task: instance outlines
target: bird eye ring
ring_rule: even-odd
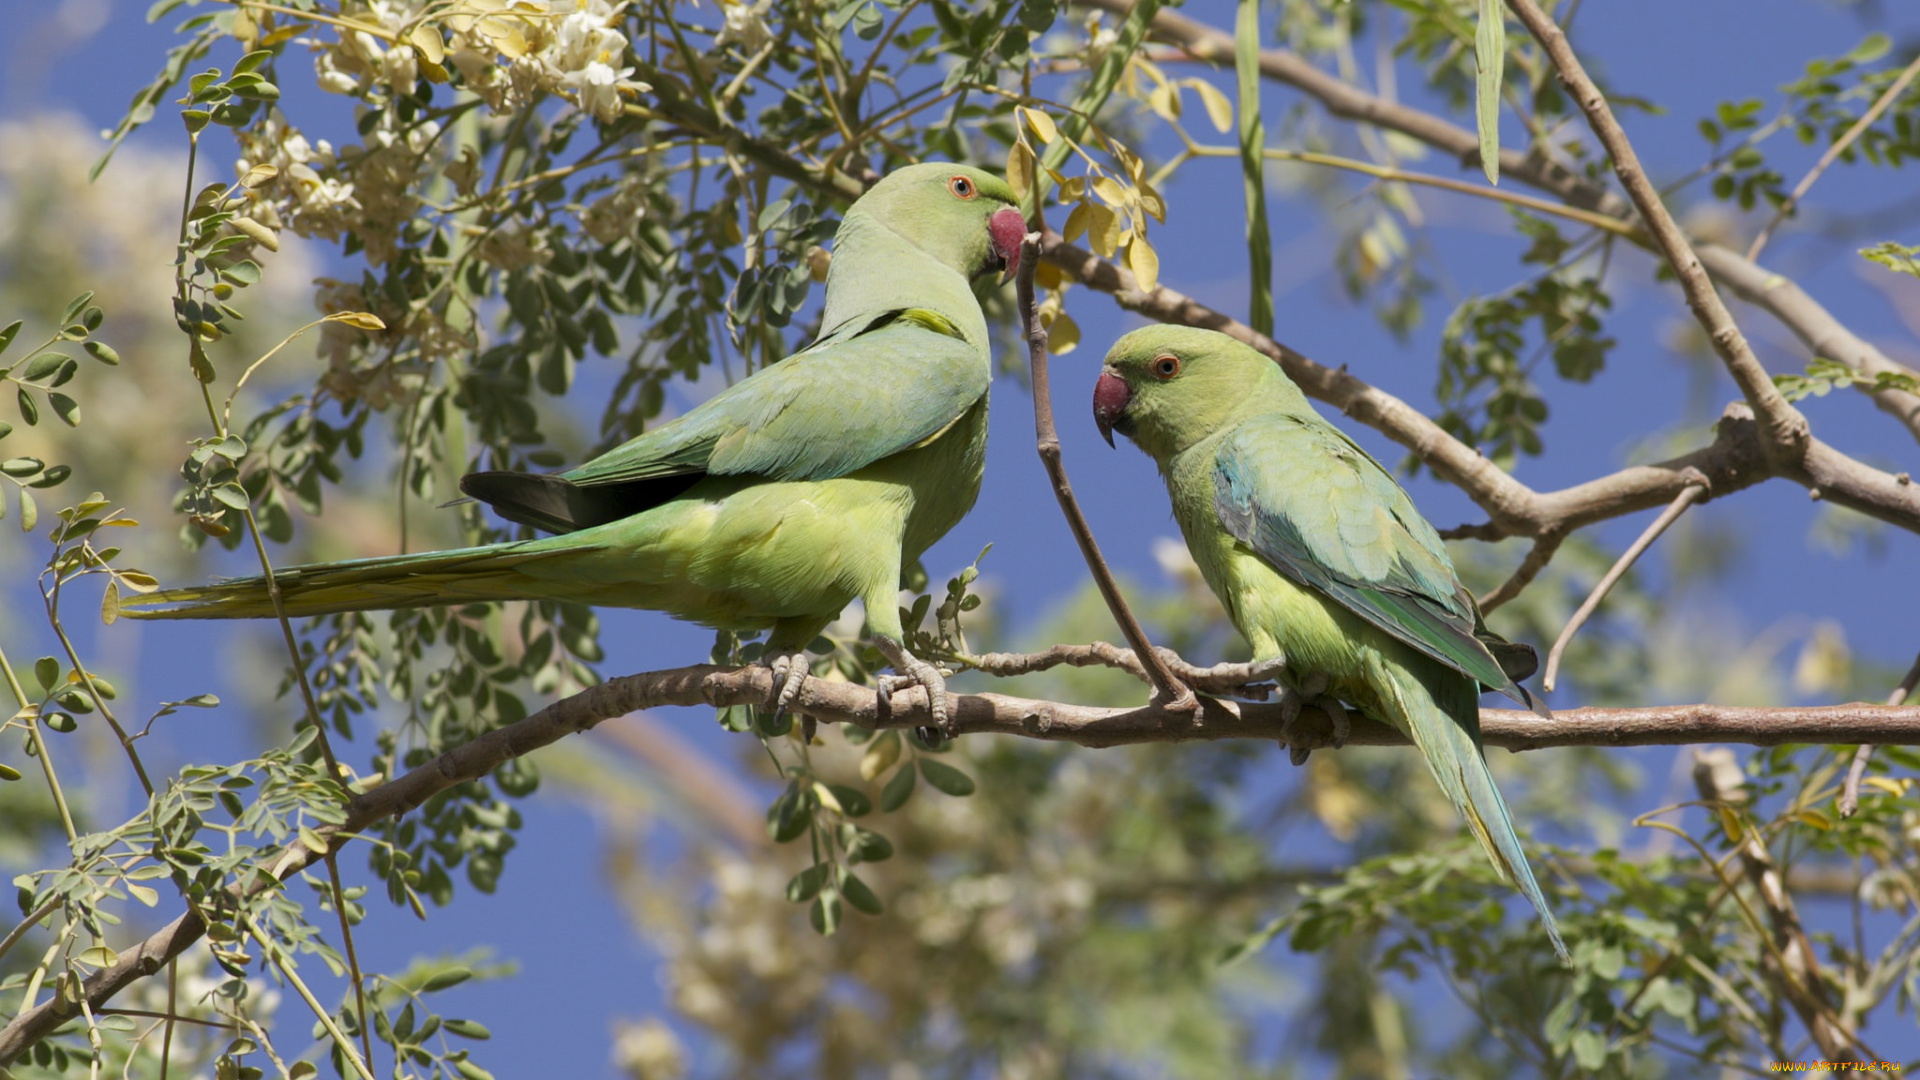
[[[1152,373],[1160,380],[1168,380],[1179,374],[1182,365],[1179,358],[1170,354],[1158,356],[1153,362],[1151,366]]]
[[[949,181],[949,189],[954,196],[963,200],[972,200],[976,194],[975,188],[969,179],[963,176],[954,176]]]

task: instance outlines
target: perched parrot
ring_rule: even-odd
[[[1276,363],[1222,333],[1185,327],[1155,326],[1127,333],[1110,350],[1094,390],[1095,421],[1109,443],[1117,430],[1153,458],[1164,478],[1177,520],[1201,573],[1259,659],[1285,660],[1281,678],[1292,690],[1317,673],[1330,694],[1408,735],[1503,877],[1517,887],[1538,911],[1560,957],[1568,956],[1483,757],[1477,699],[1485,686],[1544,713],[1515,681],[1533,673],[1533,650],[1506,642],[1485,629],[1472,596],[1461,585],[1440,538],[1385,469],[1318,414]]]
[[[819,337],[807,348],[742,380],[701,405],[568,472],[552,475],[484,471],[463,477],[461,489],[509,519],[559,535],[496,545],[289,568],[274,575],[288,616],[535,598],[658,610],[716,628],[771,631],[767,651],[786,706],[805,678],[800,652],[855,597],[863,601],[872,639],[905,682],[926,687],[936,723],[947,717],[943,676],[906,649],[896,603],[902,570],[958,522],[974,504],[982,477],[991,368],[988,329],[975,289],[1015,263],[1026,228],[1011,188],[988,172],[960,165],[927,162],[893,171],[851,205],[836,232]],[[153,593],[128,602],[128,616],[154,619],[268,617],[275,614],[263,577]]]

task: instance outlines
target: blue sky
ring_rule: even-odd
[[[453,991],[448,1011],[483,1017],[497,1034],[482,1058],[500,1075],[606,1076],[609,1021],[663,1009],[655,957],[633,933],[599,876],[603,826],[589,808],[549,787],[522,805],[527,823],[495,897],[468,897],[427,924],[377,905],[360,939],[369,965],[397,967],[419,952],[457,953],[484,941],[523,966],[519,980]],[[1701,0],[1685,4],[1590,0],[1581,10],[1574,40],[1594,70],[1618,89],[1664,103],[1665,115],[1626,114],[1623,122],[1657,182],[1672,179],[1698,164],[1706,152],[1694,124],[1720,101],[1759,96],[1771,105],[1808,56],[1843,54],[1869,29],[1843,5],[1802,0]],[[1494,204],[1425,191],[1419,197],[1450,275],[1411,342],[1399,344],[1342,295],[1326,254],[1333,238],[1303,200],[1273,204],[1277,338],[1325,364],[1341,366],[1420,407],[1431,407],[1435,344],[1445,311],[1465,296],[1504,288],[1516,279],[1516,242]],[[1791,617],[1838,619],[1858,654],[1902,667],[1920,644],[1920,606],[1909,599],[1918,561],[1912,536],[1894,535],[1881,558],[1811,551],[1805,537],[1818,509],[1800,488],[1776,481],[1695,510],[1746,538],[1747,551],[1713,599],[1757,631]],[[1518,476],[1538,489],[1558,488],[1617,468],[1634,437],[1679,420],[1693,366],[1670,352],[1669,337],[1688,317],[1674,289],[1653,284],[1650,259],[1630,252],[1616,260],[1615,348],[1606,371],[1587,388],[1549,382],[1548,455],[1520,462]],[[997,386],[987,475],[978,510],[926,556],[929,574],[942,581],[990,541],[996,546],[985,567],[1007,621],[1027,622],[1081,582],[1082,567],[1033,454],[1029,400],[1015,383]],[[145,5],[116,0],[19,5],[10,24],[26,29],[0,48],[0,116],[61,109],[108,128],[158,64],[171,35],[141,20]],[[1124,444],[1114,452],[1096,438],[1087,404],[1104,346],[1136,321],[1081,289],[1070,305],[1085,334],[1081,350],[1053,362],[1056,409],[1074,486],[1111,561],[1143,581],[1160,581],[1151,542],[1176,534],[1151,463]],[[1164,283],[1240,316],[1246,299],[1237,164],[1190,162],[1167,188],[1170,218],[1156,233]],[[1890,293],[1867,283],[1880,272],[1851,257],[1827,257],[1788,229],[1775,240],[1763,261],[1793,277],[1849,325],[1907,362],[1919,356],[1920,290],[1907,280]],[[266,632],[243,626],[192,637],[121,626],[97,634],[145,634],[134,692],[142,701],[180,697],[210,689],[204,655],[233,655],[227,635]],[[606,614],[607,673],[704,661],[712,635],[649,613]],[[1805,404],[1817,432],[1850,454],[1920,473],[1915,444],[1858,395],[1837,394]],[[1882,169],[1836,167],[1813,192],[1814,207],[1856,213],[1898,201]],[[168,737],[179,760],[224,754],[240,719],[227,711],[195,716]],[[1735,307],[1772,370],[1798,369],[1806,355],[1763,316]],[[1423,479],[1410,486],[1424,512],[1441,527],[1482,518],[1460,493]],[[732,761],[741,747],[693,711],[662,713],[716,759]],[[1651,518],[1652,511],[1599,527],[1598,534],[1617,550]],[[1892,3],[1880,13],[1909,38],[1920,33],[1920,10]],[[136,138],[154,148],[179,148],[179,128],[164,118]],[[1815,150],[1771,142],[1791,179],[1813,161]],[[1190,2],[1186,15],[1230,26],[1231,3]],[[1358,425],[1345,425],[1383,461],[1399,461],[1400,450]],[[1909,215],[1866,239],[1920,240],[1920,226]],[[1267,87],[1269,114],[1296,103],[1297,94]],[[1736,396],[1725,377],[1715,377],[1713,407]],[[1402,68],[1402,94],[1417,104],[1425,99]],[[1430,158],[1417,167],[1451,176],[1451,163]],[[1908,600],[1888,602],[1892,582]]]

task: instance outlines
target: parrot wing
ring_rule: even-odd
[[[1528,707],[1536,707],[1476,633],[1481,625],[1471,600],[1459,584],[1439,537],[1383,468],[1342,433],[1315,418],[1271,413],[1243,423],[1221,441],[1214,463],[1214,507],[1225,529],[1295,583],[1324,593],[1400,641]]]
[[[908,309],[889,313],[856,330],[833,335],[731,387],[685,415],[562,475],[576,485],[591,487],[691,472],[801,480],[839,477],[931,438],[957,419],[987,391],[990,369],[952,321],[928,309]]]
[[[777,480],[813,480],[843,476],[934,437],[965,414],[988,390],[990,364],[953,321],[929,309],[907,308],[833,332],[807,348],[731,386],[695,409],[565,473],[550,475],[485,471],[462,478],[461,489],[510,519],[555,532],[569,532],[629,516],[678,496],[705,475],[755,475]]]

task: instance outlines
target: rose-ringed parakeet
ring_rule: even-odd
[[[552,476],[488,471],[464,477],[461,490],[510,519],[559,535],[481,547],[296,567],[275,574],[288,616],[530,598],[652,609],[717,628],[771,631],[767,651],[780,678],[782,706],[791,701],[807,669],[796,656],[852,599],[862,599],[873,641],[905,680],[925,685],[937,723],[947,716],[943,678],[905,648],[896,602],[902,571],[971,509],[981,485],[991,367],[987,326],[975,289],[1015,262],[1025,227],[1010,187],[988,172],[954,164],[924,162],[888,174],[849,208],[835,235],[820,336],[805,349],[736,383],[700,406],[572,470]],[[272,617],[274,611],[263,577],[153,593],[127,602],[129,616],[146,618]]]
[[[1567,954],[1482,755],[1477,700],[1484,686],[1538,709],[1515,680],[1533,672],[1532,649],[1505,642],[1487,631],[1436,533],[1384,468],[1316,413],[1298,387],[1271,360],[1220,332],[1156,325],[1124,335],[1108,353],[1094,392],[1095,421],[1108,440],[1118,430],[1153,458],[1166,482],[1175,517],[1204,578],[1259,658],[1285,660],[1282,680],[1297,691],[1301,679],[1325,677],[1327,693],[1408,734],[1502,876],[1516,885],[1538,911],[1560,956]]]

